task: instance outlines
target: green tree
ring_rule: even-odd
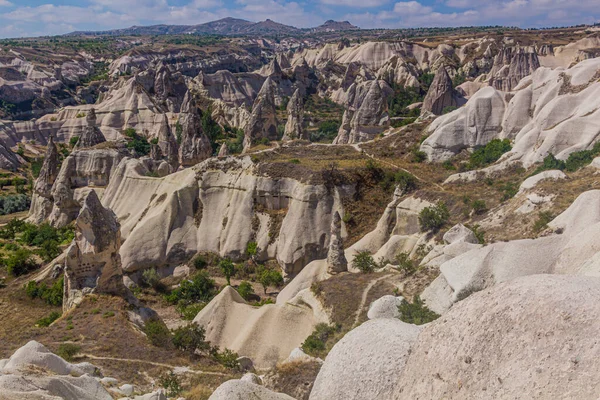
[[[370,273],[374,272],[374,271],[377,266],[377,264],[370,253],[367,251],[361,251],[356,254],[352,262],[352,266],[357,269],[363,273]]]
[[[263,286],[264,294],[267,295],[267,288],[270,286],[279,287],[283,282],[283,278],[280,272],[275,270],[266,268],[262,268],[259,272],[259,283]]]
[[[230,279],[235,273],[235,266],[231,260],[229,259],[222,259],[219,263],[219,267],[225,276],[228,285],[230,285]]]
[[[420,212],[418,217],[420,225],[422,231],[437,231],[446,224],[449,218],[449,210],[444,202],[438,202],[437,205],[425,208]]]
[[[254,290],[252,286],[249,282],[245,281],[242,281],[238,287],[237,291],[244,300],[249,301],[252,295],[255,295]]]

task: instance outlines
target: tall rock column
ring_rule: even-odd
[[[181,141],[179,145],[179,164],[186,167],[192,166],[212,156],[212,147],[209,139],[202,130],[201,123],[201,119],[197,108],[194,103],[192,94],[188,91],[185,96],[181,109],[179,121],[182,130],[181,135]]]
[[[425,97],[422,108],[422,112],[428,111],[436,115],[441,115],[446,107],[457,106],[456,94],[453,88],[452,80],[449,75],[445,67],[441,65],[435,75],[435,77]]]
[[[304,106],[302,97],[299,89],[296,89],[287,106],[288,119],[285,128],[285,132],[283,138],[284,141],[288,140],[301,139],[309,140],[306,130],[303,127],[304,121]]]
[[[179,146],[176,138],[173,134],[169,126],[167,117],[168,116],[164,115],[159,128],[157,136],[158,138],[158,145],[160,148],[162,154],[167,160],[167,161],[175,171],[179,165]]]
[[[48,218],[52,210],[53,204],[52,187],[58,175],[59,158],[59,154],[52,135],[50,135],[46,152],[43,164],[40,170],[40,173],[34,185],[32,199],[28,221],[37,224],[41,223]]]
[[[341,234],[341,218],[339,212],[336,211],[333,216],[331,226],[331,233],[328,253],[327,257],[328,273],[335,274],[347,271],[347,259],[346,259],[343,247],[343,240]]]
[[[119,251],[121,244],[120,226],[114,213],[110,210],[103,207],[94,191],[90,191],[76,221],[76,232],[74,240],[67,250],[65,262],[65,281],[63,305],[63,310],[67,311],[81,302],[86,294],[99,293],[118,295],[126,297],[129,293],[123,283],[123,275]]]
[[[274,91],[274,84],[272,78],[268,77],[265,81],[254,103],[250,120],[245,129],[244,144],[244,151],[248,150],[251,146],[259,140],[265,138],[269,140],[277,140],[277,126],[276,111]]]
[[[74,149],[89,148],[101,143],[106,142],[106,139],[98,127],[96,127],[96,114],[93,108],[88,111],[86,118],[86,126],[83,131]]]

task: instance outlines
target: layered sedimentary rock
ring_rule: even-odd
[[[446,66],[440,66],[431,85],[423,102],[422,111],[427,111],[439,116],[448,107],[455,107],[458,105],[457,98],[457,94],[454,89],[452,81],[445,67]]]
[[[333,274],[347,271],[347,261],[344,252],[342,234],[341,218],[339,212],[336,211],[333,216],[331,226],[329,249],[327,256],[328,273]]]
[[[308,136],[304,127],[304,106],[302,97],[298,88],[294,93],[289,102],[287,108],[288,119],[285,128],[283,140],[303,139],[308,140]]]
[[[331,220],[335,211],[341,210],[341,196],[351,195],[352,189],[339,186],[331,190],[321,184],[309,184],[290,178],[273,178],[260,174],[249,158],[239,159],[227,158],[208,160],[196,166],[159,179],[146,176],[148,172],[142,161],[132,159],[122,162],[111,176],[109,185],[104,193],[103,202],[118,215],[125,241],[121,249],[124,271],[132,272],[147,268],[175,265],[188,259],[199,251],[208,251],[235,259],[243,257],[248,243],[254,240],[260,248],[258,259],[276,258],[286,274],[295,275],[310,261],[327,257]]]
[[[106,142],[106,139],[100,130],[96,125],[96,116],[95,109],[93,108],[88,111],[86,118],[86,124],[87,124],[77,142],[75,149],[81,149],[93,147],[101,143]]]
[[[50,136],[43,164],[38,177],[34,185],[30,213],[29,221],[38,224],[42,222],[48,218],[52,210],[53,204],[52,187],[58,175],[59,169],[59,157],[58,150],[52,136]]]
[[[213,151],[210,141],[202,129],[201,122],[201,118],[197,108],[194,102],[193,96],[188,92],[184,100],[179,118],[179,123],[181,126],[181,140],[179,144],[179,164],[185,167],[194,165],[210,157]]]
[[[71,309],[81,302],[84,296],[91,293],[104,293],[125,296],[128,292],[123,283],[123,276],[119,251],[121,244],[120,226],[115,215],[111,210],[104,208],[95,192],[91,191],[87,196],[75,224],[76,234],[74,241],[66,251],[65,264],[65,284],[63,306],[64,311]]]
[[[379,80],[375,80],[358,85],[353,84],[348,91],[347,105],[338,134],[334,141],[334,144],[340,144],[357,143],[371,140],[384,131],[390,126],[387,97],[391,94],[391,88],[383,81]]]
[[[527,167],[536,162],[540,162],[550,152],[563,161],[573,152],[591,148],[597,138],[600,127],[598,121],[600,114],[600,83],[596,80],[600,69],[600,59],[589,59],[567,69],[538,68],[530,77],[523,79],[510,96],[491,87],[483,88],[470,98],[465,107],[438,118],[427,128],[430,135],[421,146],[421,150],[425,152],[431,161],[443,161],[463,150],[477,148],[496,138],[515,140],[511,153],[504,159],[520,161]]]
[[[494,64],[490,73],[489,85],[499,90],[506,91],[511,91],[523,78],[532,74],[536,69],[540,67],[538,56],[533,48],[511,47],[504,47],[494,60]]]
[[[262,139],[277,140],[277,126],[276,109],[274,93],[274,83],[270,76],[264,83],[254,103],[251,116],[244,133],[244,149],[250,148],[253,144]]]

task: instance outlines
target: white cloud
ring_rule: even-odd
[[[394,5],[393,12],[402,15],[410,15],[425,14],[430,13],[433,11],[431,7],[427,6],[423,6],[423,5],[416,1],[411,1],[407,2],[399,2]]]
[[[6,7],[11,6],[14,4],[7,0],[0,0],[0,7]]]
[[[388,4],[391,0],[319,0],[323,4],[334,6],[342,6],[358,8],[366,8],[379,7]]]

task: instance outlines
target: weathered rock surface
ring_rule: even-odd
[[[251,116],[246,128],[244,135],[244,149],[248,149],[254,143],[262,139],[277,140],[277,127],[276,110],[274,90],[274,82],[270,76],[265,81],[254,103]]]
[[[598,389],[598,378],[592,371],[598,370],[600,346],[594,335],[600,327],[600,278],[551,275],[536,275],[516,279],[478,293],[457,304],[445,315],[422,330],[403,371],[394,371],[390,378],[402,377],[392,399],[436,399],[440,398],[455,399],[559,398],[596,399]]]
[[[459,242],[463,242],[475,244],[479,243],[477,239],[472,230],[467,228],[461,224],[457,224],[446,232],[443,237],[444,242],[448,244],[453,244]]]
[[[65,311],[75,307],[88,293],[105,293],[125,296],[128,292],[123,283],[123,276],[119,251],[121,244],[120,226],[114,213],[110,210],[103,207],[95,192],[91,191],[86,198],[82,208],[76,221],[76,235],[73,242],[66,251],[65,268],[65,285],[63,307]]]
[[[368,311],[367,316],[369,320],[384,318],[400,318],[400,312],[398,308],[402,304],[403,297],[398,297],[390,295],[386,295],[373,302],[370,306]]]
[[[96,125],[96,120],[97,120],[95,111],[92,107],[88,112],[86,116],[86,124],[87,124],[77,142],[75,149],[81,149],[93,147],[97,145],[106,141],[106,139],[100,130]]]
[[[446,107],[455,107],[458,105],[457,98],[457,94],[454,90],[452,80],[443,64],[437,71],[423,102],[422,112],[430,112],[436,115],[441,115]]]
[[[328,273],[331,274],[336,274],[342,272],[347,271],[348,267],[343,246],[341,218],[339,212],[336,211],[333,216],[331,226],[331,235],[327,257]]]
[[[32,202],[30,210],[30,216],[29,221],[39,224],[48,218],[52,210],[53,205],[52,188],[55,181],[58,175],[59,159],[58,150],[52,136],[50,136],[44,160],[40,172],[33,189]]]
[[[400,382],[401,372],[405,365],[421,331],[420,327],[404,323],[397,319],[377,319],[368,321],[346,334],[333,348],[329,353],[317,377],[310,395],[310,400],[347,399],[345,400],[387,399],[402,388]]]
[[[202,129],[200,116],[192,95],[188,92],[185,97],[181,109],[181,113],[179,117],[179,122],[181,126],[181,141],[179,145],[179,164],[185,167],[192,166],[210,157],[213,151],[210,141]]]
[[[288,119],[285,126],[284,136],[282,140],[287,140],[302,139],[309,140],[308,136],[304,127],[304,109],[303,100],[298,88],[294,93],[289,102],[287,108]]]
[[[258,400],[294,400],[293,398],[285,394],[274,392],[260,385],[245,381],[246,380],[231,380],[221,384],[208,400],[245,400],[249,399]]]
[[[333,143],[338,144],[357,143],[371,140],[384,131],[390,126],[387,97],[391,94],[391,89],[385,81],[375,80],[358,85],[354,84],[348,89],[347,105],[338,134]]]
[[[216,297],[194,318],[194,322],[206,328],[206,339],[215,345],[224,348],[229,348],[241,355],[250,357],[258,368],[264,368],[271,367],[285,360],[294,348],[299,346],[320,322],[329,322],[319,303],[309,291],[305,291],[290,302],[283,304],[270,304],[257,308],[246,303],[233,287],[228,286]]]
[[[0,370],[0,397],[4,400],[20,400],[29,399],[44,400],[67,399],[96,400],[111,400],[112,396],[107,392],[99,381],[91,375],[96,374],[96,367],[88,363],[71,364],[51,352],[43,345],[33,340],[17,350],[8,360],[2,360]]]
[[[504,47],[495,58],[493,66],[490,74],[489,85],[499,90],[506,91],[510,91],[517,86],[520,81],[527,76],[531,75],[536,69],[540,67],[540,63],[534,48],[510,47]]]

